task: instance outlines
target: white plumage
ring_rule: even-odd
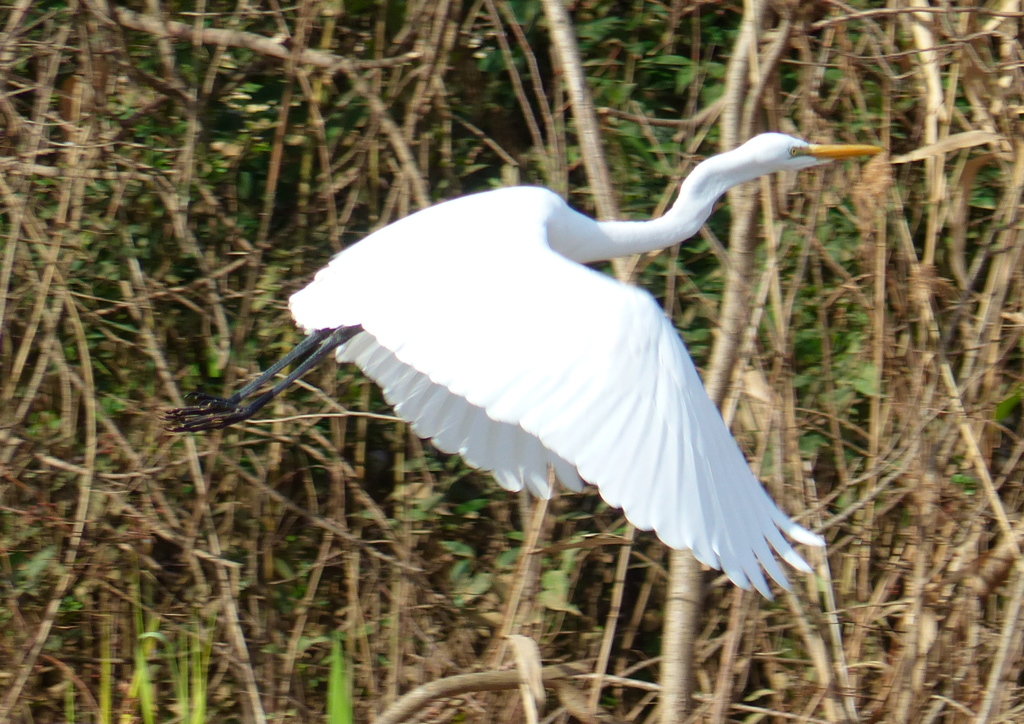
[[[650,295],[560,256],[548,246],[547,224],[560,216],[576,214],[550,190],[515,187],[462,198],[439,205],[392,224],[338,255],[309,285],[290,299],[291,314],[306,331],[360,324],[364,331],[337,352],[339,361],[354,362],[381,387],[387,400],[420,437],[431,438],[439,450],[461,454],[468,464],[491,471],[503,487],[549,497],[548,463],[565,486],[579,491],[582,479],[595,485],[608,505],[619,507],[638,529],[655,531],[667,545],[691,549],[700,561],[725,571],[737,584],[767,590],[760,566],[778,580],[785,580],[769,549],[769,542],[797,568],[808,568],[779,533],[778,526],[798,540],[818,544],[819,539],[788,520],[765,493],[705,391],[678,334]],[[467,217],[488,220],[485,236]],[[426,227],[439,232],[424,237]]]
[[[814,146],[781,134],[765,134],[732,151],[699,164],[681,186],[678,202],[663,217],[647,222],[596,222],[574,211],[550,190],[528,187],[507,188],[448,201],[395,222],[340,253],[289,301],[294,320],[309,333],[351,327],[353,336],[336,350],[338,361],[355,363],[382,388],[386,399],[416,433],[477,468],[489,470],[503,487],[549,497],[548,466],[571,491],[593,483],[610,506],[619,507],[638,529],[653,530],[669,547],[690,549],[701,562],[724,571],[736,584],[770,594],[762,569],[783,586],[788,585],[771,549],[801,571],[811,570],[779,531],[812,546],[824,540],[791,521],[766,494],[707,394],[675,329],[649,294],[585,267],[582,263],[663,248],[695,233],[710,213],[716,199],[734,184],[774,171],[803,169],[832,159],[878,152],[870,146]],[[183,430],[205,429],[245,419],[269,397],[240,413],[233,412],[237,399],[210,398],[173,416]]]

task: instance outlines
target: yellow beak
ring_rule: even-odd
[[[833,160],[872,155],[882,152],[882,148],[872,145],[850,144],[811,144],[801,149],[803,155],[808,155],[821,160]]]

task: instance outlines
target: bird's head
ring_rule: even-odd
[[[710,214],[717,199],[735,185],[772,173],[784,171],[796,171],[835,160],[877,154],[882,148],[868,145],[833,145],[811,144],[797,138],[779,133],[766,133],[758,135],[733,150],[709,158],[697,165],[681,186],[671,217],[673,223],[677,224],[675,238],[686,238],[696,232]]]
[[[754,137],[736,150],[753,165],[764,169],[761,173],[777,171],[799,170],[836,160],[877,154],[883,149],[872,145],[850,144],[812,144],[797,138],[782,133],[765,133]]]

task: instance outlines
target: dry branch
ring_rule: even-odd
[[[330,73],[343,70],[347,72],[390,67],[407,63],[421,57],[420,52],[412,52],[387,59],[356,61],[324,51],[307,48],[303,48],[296,53],[287,38],[275,39],[243,31],[215,28],[205,28],[174,21],[168,21],[135,12],[127,8],[116,6],[112,8],[113,17],[105,15],[94,5],[91,9],[103,20],[158,37],[174,38],[194,43],[244,48],[266,56],[323,69]]]
[[[488,691],[498,691],[518,689],[524,682],[523,674],[518,669],[506,671],[494,671],[457,675],[424,684],[404,695],[374,720],[376,724],[398,724],[409,720],[432,701],[441,698],[448,698],[470,693]],[[553,685],[556,681],[588,673],[591,666],[579,663],[546,666],[540,670],[540,679],[546,685]]]

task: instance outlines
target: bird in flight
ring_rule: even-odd
[[[584,266],[588,263],[662,249],[694,235],[712,212],[714,203],[732,186],[773,172],[804,169],[834,160],[875,154],[882,149],[864,145],[815,145],[784,134],[766,133],[697,165],[681,185],[676,203],[662,216],[654,220],[598,222],[576,211],[551,190],[535,187],[511,187],[465,196],[424,209],[380,229],[338,254],[289,303],[293,319],[308,335],[292,352],[229,398],[193,392],[190,406],[169,411],[170,431],[191,432],[221,428],[249,418],[332,351],[339,362],[353,362],[379,386],[397,414],[444,453],[459,453],[468,465],[491,472],[502,487],[550,497],[549,466],[564,487],[578,492],[589,482],[639,530],[653,530],[670,548],[688,548],[704,564],[724,571],[735,584],[771,595],[763,571],[785,588],[789,585],[771,549],[797,569],[811,570],[782,534],[807,545],[822,546],[824,539],[792,521],[767,495],[705,390],[678,333],[650,294]],[[266,392],[258,391],[294,361],[296,368]]]

